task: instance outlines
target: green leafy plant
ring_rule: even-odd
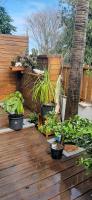
[[[88,147],[88,143],[89,145],[91,140],[92,142],[92,122],[91,122],[87,119],[82,119],[81,117],[77,116],[73,117],[75,118],[70,118],[70,119],[63,122],[62,125],[62,130],[65,136],[65,140],[66,142],[70,141],[69,142],[73,141],[80,146],[84,147]]]
[[[58,136],[61,135],[61,122],[59,121],[57,116],[53,110],[51,113],[50,111],[46,117],[45,123],[39,127],[39,131],[42,133],[47,133],[45,134],[52,133],[56,135],[54,136]]]
[[[84,159],[82,156],[79,162],[81,164],[88,169],[91,169],[92,167],[92,122],[87,119],[84,119],[78,116],[76,116],[65,121],[61,123],[57,118],[58,117],[54,114],[56,113],[51,113],[47,116],[47,120],[46,120],[44,125],[41,128],[42,132],[50,132],[54,133],[56,137],[60,135],[61,134],[63,134],[64,138],[64,142],[73,143],[75,143],[75,145],[85,148],[87,155]]]
[[[62,128],[61,130],[62,126],[62,125],[59,121],[56,125],[56,126],[53,127],[54,133],[56,137],[57,137],[62,134]]]
[[[31,69],[35,67],[38,68],[37,61],[37,53],[36,55],[33,51],[32,54],[28,55],[27,49],[26,48],[25,54],[20,56],[20,55],[15,58],[11,61],[11,65],[14,66],[16,66],[16,63],[21,63],[22,66],[20,67],[25,67],[25,68],[29,67]]]
[[[35,112],[32,113],[32,111],[29,116],[29,120],[34,123],[37,123],[38,121],[38,114]]]
[[[19,114],[17,115],[22,114],[24,113],[23,102],[24,102],[22,94],[18,91],[14,92],[16,93],[11,93],[11,94],[7,96],[3,103],[3,107],[6,112],[13,114]]]
[[[81,157],[80,161],[79,159],[79,164],[85,165],[83,166],[87,169],[92,169],[92,122],[87,119],[84,119],[78,116],[73,117],[75,118],[71,118],[62,123],[62,129],[61,127],[63,134],[64,132],[64,136],[65,142],[73,142],[78,146],[85,148],[87,154],[85,158]]]
[[[32,67],[32,61],[31,61],[31,57],[29,55],[24,55],[24,56],[18,56],[12,60],[11,63],[12,66],[16,66],[16,64],[19,64],[20,67],[20,64],[21,64],[21,67],[25,67],[25,68],[30,67],[30,68]],[[19,63],[21,63],[19,64]]]
[[[52,116],[52,111],[48,116],[47,114],[47,118],[44,125],[42,126],[50,127],[55,134],[56,135],[58,135],[62,133],[64,134],[64,141],[67,142],[71,143],[72,142],[81,147],[84,147],[87,151],[88,153],[92,153],[92,122],[87,119],[84,119],[78,116],[76,116],[72,118],[68,119],[70,120],[65,120],[64,122],[60,122],[58,119],[56,114],[54,112]]]
[[[79,161],[79,164],[82,164],[87,170],[92,169],[92,157],[86,157],[88,158],[81,157]]]
[[[46,118],[45,124],[40,127],[42,129],[40,129],[43,134],[43,132],[45,133],[50,132],[54,133],[56,137],[60,135],[60,134],[63,135],[64,139],[64,142],[71,143],[76,143],[74,144],[80,147],[83,147],[86,151],[86,157],[81,157],[80,161],[79,159],[79,164],[83,164],[86,169],[92,169],[92,122],[87,119],[84,119],[76,115],[75,117],[68,119],[70,120],[65,120],[64,122],[60,122],[58,119],[56,114],[52,112],[47,115],[47,120]]]
[[[46,103],[50,103],[54,100],[55,92],[54,87],[49,78],[49,74],[48,71],[45,71],[43,75],[44,76],[38,77],[38,78],[35,83],[33,89],[33,95],[32,93],[33,100],[37,101],[38,99],[41,103],[48,104]]]

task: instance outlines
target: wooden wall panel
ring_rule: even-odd
[[[63,62],[63,58],[62,57],[57,55],[52,55],[54,56],[48,56],[48,68],[50,79],[54,85],[55,85],[58,78],[58,76],[60,72],[61,67]]]
[[[87,68],[84,67],[83,70],[83,76],[81,80],[80,96],[80,100],[85,101],[91,103],[92,103],[92,75],[90,76],[89,77],[86,73]],[[67,66],[64,66],[63,70],[64,84],[64,89],[65,95],[67,95],[68,83],[70,69],[69,66],[65,65]]]
[[[4,98],[5,98],[5,96],[12,92],[16,91],[16,86],[17,78],[16,73],[12,72],[9,68],[9,67],[11,64],[11,60],[17,56],[18,55],[23,55],[25,51],[28,46],[28,37],[23,36],[19,36],[7,35],[0,34],[0,100]]]

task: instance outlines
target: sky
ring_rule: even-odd
[[[25,21],[27,17],[28,16],[29,16],[33,13],[35,13],[42,10],[47,9],[54,9],[52,8],[56,9],[56,8],[58,9],[59,0],[2,0],[2,4],[6,9],[8,13],[12,18],[14,20],[13,25],[15,25],[17,29],[16,35],[26,35],[26,28]],[[30,49],[36,47],[36,46],[33,40],[32,39],[31,37],[30,40]]]

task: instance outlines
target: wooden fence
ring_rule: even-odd
[[[21,55],[24,54],[25,51],[28,46],[28,38],[23,36],[19,36],[5,35],[1,34],[0,37],[0,99],[2,99],[8,94],[15,91],[17,86],[18,81],[17,80],[16,73],[12,72],[9,68],[11,64],[12,59],[16,57],[17,55]],[[51,56],[39,57],[39,63],[43,63],[44,66],[46,64],[49,71],[51,81],[55,84],[58,77],[63,60],[62,57],[58,56]],[[83,71],[83,75],[81,83],[80,99],[87,102],[91,102],[92,104],[92,77],[87,75],[86,76],[86,72],[87,68],[84,68]],[[69,72],[70,70],[69,66],[65,66],[63,67],[64,81],[64,86],[65,94],[67,95],[68,82]],[[27,91],[23,89],[24,96],[26,99],[26,93],[27,95],[27,100],[28,98],[28,91]],[[29,100],[27,101],[30,101],[30,105],[31,105],[31,101]],[[33,79],[32,81],[32,85],[33,83]],[[32,76],[31,75],[31,80],[32,78]],[[20,81],[19,84],[20,86]]]
[[[16,89],[16,74],[12,72],[9,68],[11,64],[12,59],[19,55],[23,54],[28,46],[28,38],[24,36],[18,36],[6,35],[0,34],[0,99],[2,99],[8,94],[15,91]]]
[[[61,66],[63,62],[63,57],[59,55],[47,55],[49,56],[45,55],[39,55],[37,59],[38,65],[39,66],[43,69],[48,69],[49,73],[50,79],[54,85],[56,83],[58,76],[59,75]]]
[[[63,71],[62,69],[64,80],[64,89],[66,96],[67,94],[68,82],[70,67],[69,65],[64,65],[64,67],[63,64],[63,59],[62,57],[57,55],[52,55],[54,56],[39,56],[38,60],[40,61],[37,63],[46,67],[47,64],[47,68],[48,68],[51,81],[55,84],[59,74],[61,66],[63,67]],[[92,76],[88,76],[86,73],[86,72],[88,68],[87,66],[84,66],[83,71],[83,76],[81,82],[80,99],[81,100],[92,103]]]
[[[80,96],[80,100],[85,101],[91,103],[92,103],[92,76],[87,75],[87,73],[86,73],[88,69],[89,68],[85,67],[83,69],[83,76],[81,82]],[[68,83],[69,74],[70,68],[69,66],[64,66],[63,69],[64,84],[64,90],[66,95],[67,95]]]
[[[32,90],[34,83],[38,77],[38,75],[31,73],[33,72],[26,71],[23,76],[21,80],[20,88],[19,88],[20,90],[23,94],[25,101],[26,106],[27,106],[33,111],[39,111],[39,104],[40,103],[36,104],[32,101]],[[60,72],[60,69],[63,61],[58,57],[53,56],[46,58],[48,59],[47,61],[45,56],[45,60],[45,62],[43,57],[41,57],[39,58],[39,62],[40,66],[44,64],[42,63],[45,63],[49,71],[50,78],[53,83],[55,84],[57,79]],[[92,77],[86,75],[87,68],[83,68],[83,75],[81,83],[80,100],[92,103]],[[65,95],[67,95],[68,81],[69,76],[70,66],[66,65],[67,66],[64,66],[62,71],[64,79],[64,87]]]

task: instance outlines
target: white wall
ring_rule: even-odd
[[[80,102],[79,104],[78,111],[78,115],[82,117],[82,118],[86,118],[90,120],[92,120],[92,104],[87,103],[83,102]]]
[[[83,118],[88,118],[86,119],[92,120],[92,104],[84,102],[79,102],[78,111],[78,115]],[[66,98],[64,95],[63,100],[63,101],[62,105],[63,103],[62,108],[62,121],[64,121],[65,112],[66,104]]]

